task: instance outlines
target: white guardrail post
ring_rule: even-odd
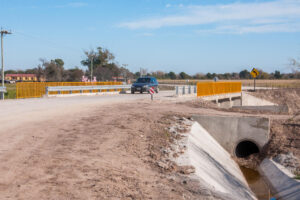
[[[188,85],[184,85],[178,86],[179,85],[175,86],[175,92],[176,96],[188,94],[196,94],[197,92],[197,86]]]
[[[2,100],[4,100],[4,93],[6,93],[7,92],[6,87],[2,87],[1,85],[0,89],[0,93],[3,98]],[[2,94],[3,94],[3,95],[2,96]]]

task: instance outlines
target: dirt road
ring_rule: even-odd
[[[163,154],[162,150],[172,142],[172,138],[166,130],[172,124],[174,115],[185,116],[190,114],[201,113],[227,115],[233,115],[238,113],[202,108],[197,108],[189,102],[182,103],[190,98],[175,99],[170,97],[170,92],[161,93],[152,103],[148,96],[138,95],[125,96],[121,98],[107,97],[91,97],[57,98],[45,100],[40,99],[34,100],[0,102],[0,107],[2,112],[0,120],[0,199],[153,199],[219,199],[219,197],[200,186],[198,182],[191,179],[175,170],[166,170],[158,164],[160,159]]]
[[[113,97],[93,97],[59,98],[44,100],[40,99],[14,102],[8,101],[0,104],[2,112],[0,138],[0,199],[183,199],[187,197],[195,197],[200,195],[189,191],[185,188],[188,184],[180,182],[183,181],[175,177],[171,179],[155,165],[155,151],[167,144],[165,135],[160,135],[163,129],[169,125],[158,122],[173,108],[178,109],[175,101],[168,103],[164,99],[169,93],[163,93],[152,103],[142,95],[136,95],[117,99]],[[131,100],[140,99],[139,104]],[[186,110],[179,106],[181,111]]]

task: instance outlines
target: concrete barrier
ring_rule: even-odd
[[[269,118],[260,117],[228,116],[216,116],[198,115],[194,115],[193,119],[201,124],[229,153],[235,156],[241,157],[245,157],[249,154],[256,153],[262,149],[264,145],[268,142],[269,138],[270,124]],[[246,151],[249,150],[249,152]]]
[[[262,162],[259,167],[259,171],[260,173],[268,183],[276,199],[289,200],[299,200],[300,198],[300,182],[299,182],[285,174],[274,162],[266,158]]]

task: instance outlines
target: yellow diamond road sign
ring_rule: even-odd
[[[259,71],[256,69],[254,67],[250,73],[251,74],[253,78],[255,78],[259,75]]]

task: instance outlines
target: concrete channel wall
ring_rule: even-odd
[[[221,197],[225,200],[255,200],[256,198],[250,189],[239,167],[231,157],[230,155],[199,123],[196,122],[192,125],[191,130],[186,139],[183,139],[183,144],[187,149],[184,154],[178,157],[176,161],[178,165],[191,165],[195,167],[195,173],[192,178],[199,179],[201,184],[208,189],[217,197]]]
[[[300,182],[297,181],[286,174],[272,161],[266,158],[266,160],[265,158],[261,164],[260,163],[259,170],[260,174],[264,176],[265,180],[267,180],[267,181],[273,192],[275,197],[279,200],[299,200],[300,198]]]
[[[269,139],[270,123],[269,118],[260,117],[228,116],[216,116],[198,115],[194,115],[193,119],[203,126],[220,144],[224,148],[232,155],[236,156],[235,151],[237,145],[241,142],[246,141],[250,141],[257,145],[260,151],[266,143],[267,143]]]

